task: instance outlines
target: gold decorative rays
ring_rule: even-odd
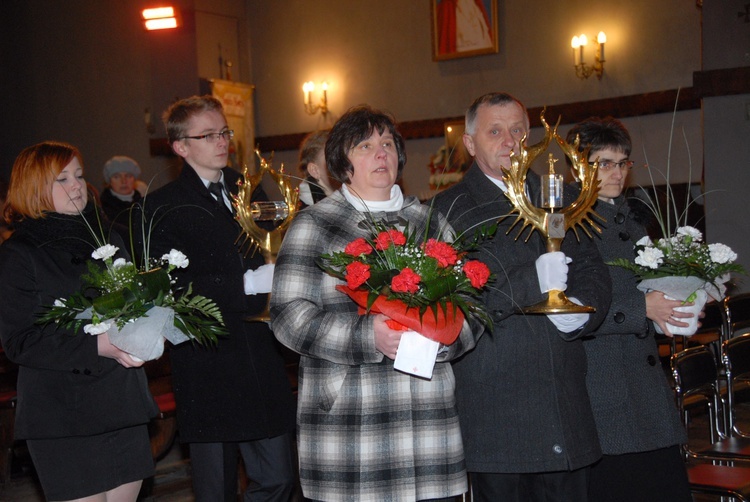
[[[521,140],[519,155],[511,155],[511,165],[509,169],[503,168],[507,190],[506,195],[513,206],[511,214],[516,214],[516,219],[508,230],[507,235],[521,222],[521,227],[516,236],[516,240],[529,228],[526,242],[536,229],[546,238],[548,252],[559,251],[567,229],[573,229],[578,240],[578,227],[582,229],[588,237],[592,237],[588,226],[601,233],[600,228],[592,218],[606,221],[592,210],[597,199],[599,187],[597,175],[598,161],[591,166],[588,162],[588,150],[578,153],[579,138],[570,146],[557,132],[558,122],[552,129],[546,121],[542,111],[541,120],[545,130],[545,137],[537,144],[527,147],[525,143],[526,137]],[[571,162],[580,184],[579,194],[573,203],[559,209],[552,208],[548,211],[533,204],[528,198],[525,187],[528,172],[534,160],[548,148],[553,137]],[[546,314],[594,312],[594,307],[581,306],[569,301],[562,290],[550,290],[546,301],[523,309],[524,312]],[[550,175],[554,175],[554,159],[550,153]]]
[[[242,247],[249,241],[251,245],[249,249],[256,247],[260,250],[267,263],[274,263],[280,248],[284,232],[288,227],[297,211],[299,194],[296,188],[292,185],[290,177],[284,173],[283,163],[277,172],[272,167],[272,156],[270,162],[261,156],[260,152],[256,148],[255,152],[260,162],[260,167],[254,175],[248,174],[248,166],[245,166],[243,173],[244,181],[238,182],[239,188],[238,194],[232,197],[235,210],[235,218],[241,226],[243,232],[238,241]],[[254,212],[252,208],[252,196],[255,190],[260,186],[262,179],[267,174],[274,180],[288,209],[288,213],[278,226],[271,230],[267,230],[259,226],[254,218]]]
[[[517,240],[527,228],[532,228],[524,241],[527,241],[535,229],[546,236],[548,229],[547,225],[549,213],[544,209],[535,205],[528,199],[525,188],[527,175],[533,161],[548,148],[553,137],[565,154],[571,161],[577,177],[580,182],[580,192],[576,200],[570,205],[555,212],[564,216],[565,224],[564,230],[573,229],[578,239],[577,229],[580,227],[588,237],[592,237],[587,225],[601,233],[600,227],[592,220],[596,218],[603,222],[605,220],[593,211],[593,206],[597,199],[599,187],[597,176],[597,162],[592,166],[587,162],[588,150],[578,153],[579,138],[571,145],[557,134],[558,121],[553,130],[546,121],[543,110],[540,117],[545,130],[545,135],[540,142],[527,148],[524,137],[521,141],[519,155],[511,155],[511,169],[503,169],[508,190],[506,194],[514,207],[511,214],[518,214],[508,233],[520,222],[524,222],[516,235]]]
[[[235,218],[239,223],[243,231],[237,240],[241,248],[250,242],[249,250],[257,247],[261,252],[267,264],[276,262],[284,233],[292,221],[298,209],[298,190],[292,186],[290,177],[284,173],[283,163],[278,171],[272,169],[272,160],[268,161],[261,156],[257,148],[255,152],[260,162],[260,167],[255,175],[249,175],[246,165],[243,173],[244,181],[238,182],[239,190],[237,195],[232,197],[235,210]],[[280,224],[271,230],[267,230],[258,226],[255,218],[263,211],[258,211],[258,204],[252,201],[253,192],[261,185],[262,177],[267,174],[274,180],[282,196],[286,209]],[[269,302],[267,301],[264,311],[247,319],[251,321],[270,322]]]

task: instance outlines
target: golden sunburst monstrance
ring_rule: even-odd
[[[589,149],[579,153],[580,142],[578,136],[573,144],[568,144],[557,132],[558,122],[553,129],[544,119],[544,109],[541,114],[541,121],[545,130],[545,136],[539,143],[526,147],[526,136],[520,141],[519,155],[511,155],[511,167],[502,169],[505,175],[504,181],[507,187],[506,195],[514,207],[509,216],[516,213],[516,219],[508,230],[508,234],[521,222],[516,239],[529,229],[525,242],[536,229],[546,238],[548,252],[560,251],[561,244],[568,229],[572,229],[579,240],[578,229],[583,230],[589,238],[593,237],[589,229],[602,232],[594,218],[604,222],[603,218],[593,211],[593,206],[597,199],[599,188],[599,182],[597,177],[598,161],[589,165],[588,158]],[[580,186],[579,194],[575,201],[569,205],[561,208],[551,207],[547,210],[534,204],[529,200],[525,188],[527,175],[532,163],[542,152],[546,151],[553,137],[571,162]],[[570,301],[561,290],[549,290],[547,299],[537,304],[522,308],[523,313],[546,314],[587,313],[595,311],[594,307],[579,305]],[[549,154],[549,176],[554,176],[554,157]],[[548,176],[543,176],[543,180],[547,180]]]

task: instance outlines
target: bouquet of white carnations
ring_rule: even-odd
[[[170,272],[176,268],[186,268],[190,262],[183,253],[174,249],[146,269],[140,269],[133,263],[122,258],[113,259],[119,248],[105,243],[94,251],[88,264],[88,272],[81,276],[82,288],[68,298],[57,299],[36,321],[41,324],[53,323],[77,332],[83,324],[83,331],[94,336],[107,332],[112,344],[139,360],[152,360],[162,356],[164,339],[177,344],[191,339],[200,344],[217,342],[217,337],[226,334],[222,315],[218,307],[210,298],[192,294],[191,285],[183,290],[173,290]],[[95,261],[104,262],[104,268]]]
[[[686,319],[690,326],[685,328],[669,326],[673,334],[690,335],[696,332],[698,319],[697,314],[701,311],[709,296],[718,301],[723,297],[726,291],[725,283],[729,280],[731,272],[744,273],[743,267],[735,262],[737,255],[727,246],[720,243],[706,244],[700,231],[690,226],[678,227],[674,236],[658,239],[655,243],[647,236],[639,240],[635,246],[637,255],[633,262],[620,258],[608,263],[633,271],[640,281],[638,288],[647,292],[652,290],[661,291],[671,298],[685,302],[695,302],[693,307],[678,307],[678,309],[695,313],[693,318]]]

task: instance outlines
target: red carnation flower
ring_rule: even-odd
[[[370,277],[370,266],[358,261],[355,261],[346,266],[346,278],[348,287],[352,289],[356,289],[367,281]]]
[[[424,251],[426,255],[435,259],[438,261],[439,266],[446,267],[457,264],[458,256],[456,250],[448,243],[436,240],[431,238],[424,245]]]
[[[422,278],[410,268],[405,268],[391,280],[391,290],[398,293],[416,293],[418,290],[418,286]]]
[[[363,254],[367,255],[371,254],[373,250],[371,245],[363,238],[358,238],[346,245],[344,252],[351,256],[359,256]]]
[[[393,229],[391,229],[386,231],[380,232],[377,236],[375,240],[377,250],[383,250],[387,249],[392,244],[399,246],[406,244],[406,238],[404,234],[400,231]]]
[[[480,261],[474,260],[465,263],[463,270],[464,273],[470,281],[471,285],[475,288],[482,288],[487,282],[490,275],[490,271],[486,264]]]

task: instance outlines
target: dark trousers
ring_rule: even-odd
[[[618,455],[604,455],[602,459],[592,466],[589,493],[589,500],[599,502],[690,502],[692,498],[684,460],[679,445],[648,452]]]
[[[589,475],[589,467],[573,471],[538,473],[470,473],[473,502],[587,502]]]
[[[196,502],[236,502],[238,481],[237,473],[238,465],[238,455],[242,455],[243,462],[250,483],[242,498],[246,502],[287,502],[293,493],[296,482],[296,476],[291,434],[285,434],[277,437],[239,443],[190,443],[190,452],[193,488]]]

